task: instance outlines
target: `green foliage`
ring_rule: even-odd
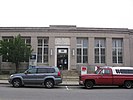
[[[9,62],[15,63],[16,67],[16,71],[18,71],[18,68],[20,64],[20,62],[29,61],[29,57],[31,56],[31,52],[33,51],[31,48],[31,46],[27,46],[23,40],[22,40],[20,35],[17,36],[9,41],[7,41],[1,40],[0,43],[0,55],[2,55],[5,60]]]

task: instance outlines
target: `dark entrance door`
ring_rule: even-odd
[[[61,70],[68,70],[68,48],[57,48],[57,67]]]

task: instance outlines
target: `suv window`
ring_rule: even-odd
[[[59,70],[56,66],[55,68],[55,71],[58,72],[59,72]]]
[[[37,73],[47,73],[47,72],[46,68],[38,68]]]
[[[31,68],[26,71],[28,74],[32,74],[36,73],[36,68]]]
[[[55,69],[53,68],[38,68],[38,71],[36,72],[41,73],[54,73],[55,71]]]
[[[48,69],[48,73],[54,73],[55,71],[55,69],[53,68],[48,68],[47,71]]]

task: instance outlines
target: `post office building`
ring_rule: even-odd
[[[0,40],[5,39],[9,40],[15,36],[19,34],[23,37],[21,38],[24,39],[25,43],[31,45],[33,49],[33,55],[35,55],[35,59],[33,61],[31,58],[29,62],[22,62],[20,68],[21,69],[26,69],[29,64],[33,65],[42,66],[56,66],[60,68],[62,70],[80,70],[81,65],[82,66],[87,66],[89,70],[94,70],[95,65],[96,66],[133,66],[133,31],[132,29],[124,28],[97,28],[81,27],[77,27],[74,25],[51,25],[48,27],[0,27]],[[8,70],[12,71],[14,67],[14,66],[11,62],[7,61],[1,56],[0,59],[0,69],[1,71]]]

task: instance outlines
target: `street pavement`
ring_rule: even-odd
[[[116,87],[95,87],[92,89],[86,89],[82,86],[55,86],[55,88],[49,89],[41,87],[35,86],[37,87],[29,86],[19,88],[15,88],[8,84],[0,84],[0,100],[133,100],[133,89],[127,89]]]

